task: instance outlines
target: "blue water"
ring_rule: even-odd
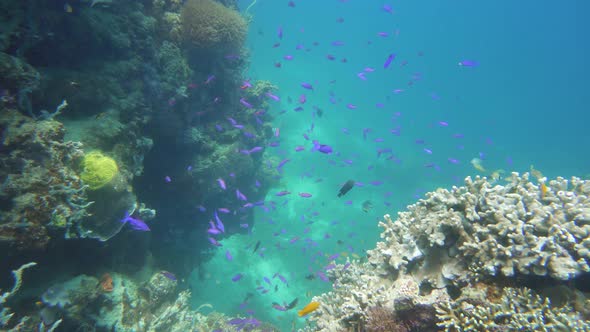
[[[252,17],[248,42],[251,63],[245,75],[253,80],[268,80],[279,87],[280,102],[271,101],[270,112],[275,115],[273,126],[280,129],[280,146],[265,152],[278,160],[291,159],[283,168],[282,184],[267,195],[267,203],[274,200],[276,209],[256,209],[256,223],[250,235],[235,235],[223,240],[224,247],[216,251],[213,259],[202,268],[202,278],[193,277],[194,304],[209,303],[217,310],[232,314],[252,315],[288,330],[306,323],[292,311],[283,312],[272,309],[271,302],[288,303],[298,296],[300,308],[316,295],[329,290],[330,285],[318,277],[309,281],[304,276],[322,271],[329,262],[327,256],[340,252],[337,262],[344,262],[345,257],[363,257],[365,250],[373,248],[378,238],[377,220],[385,213],[395,214],[430,190],[461,184],[465,176],[488,176],[495,170],[526,172],[532,165],[549,178],[590,175],[590,135],[587,131],[590,116],[587,108],[590,47],[586,41],[590,23],[583,16],[590,11],[590,3],[583,1],[558,2],[554,1],[402,1],[390,2],[351,0],[295,1],[295,8],[287,6],[287,1],[259,0],[248,10]],[[360,183],[345,197],[337,199],[336,192],[348,178]],[[334,149],[330,155],[310,151],[313,139]],[[469,161],[479,157],[486,172],[477,171]],[[295,112],[301,93],[307,97],[303,112]],[[397,56],[388,68],[382,68],[386,58],[394,52]],[[367,213],[360,206],[368,199],[375,207]],[[477,61],[476,67],[458,66],[462,60]],[[282,197],[274,196],[279,190],[290,190],[292,195]],[[247,292],[255,294],[246,305],[240,306]],[[301,88],[302,81],[312,83],[314,92]],[[251,254],[252,245],[261,240],[261,250]],[[288,286],[272,275],[279,273],[288,280]],[[382,10],[384,3],[394,8],[393,15]],[[233,283],[231,277],[239,272],[245,276]],[[378,158],[377,149],[393,149]],[[322,118],[314,114],[314,105],[323,111]],[[298,197],[299,192],[312,193],[312,198]],[[306,151],[295,152],[296,145],[305,145]],[[226,249],[234,256],[231,262],[225,258]],[[283,31],[283,39],[276,35],[280,26]],[[332,46],[333,41],[343,42],[342,46]],[[251,3],[242,2],[242,12]],[[284,59],[285,54],[294,56],[290,61]],[[364,71],[365,81],[356,75]],[[387,37],[378,36],[378,32],[387,32]]]

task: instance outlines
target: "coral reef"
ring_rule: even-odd
[[[517,273],[527,275],[547,276],[561,280],[567,280],[589,271],[590,247],[590,183],[574,177],[569,181],[560,177],[545,184],[548,189],[544,195],[541,191],[540,186],[530,182],[528,172],[521,176],[513,172],[505,186],[494,185],[484,178],[466,179],[464,187],[455,187],[450,191],[441,189],[428,194],[426,198],[409,207],[407,212],[400,213],[398,220],[394,222],[387,215],[380,225],[384,230],[381,236],[386,241],[377,243],[377,249],[369,251],[369,261],[384,268],[409,273],[418,268],[430,272],[422,278],[434,287],[443,287],[449,283],[460,285],[481,276],[513,276]]]
[[[212,50],[221,49],[239,50],[245,39],[247,28],[247,24],[237,11],[231,9],[211,0],[188,0],[183,6],[181,13],[181,22],[183,38],[185,42],[200,49]]]
[[[511,288],[504,288],[501,298],[496,301],[463,297],[451,302],[447,302],[436,305],[437,315],[441,322],[437,324],[446,331],[527,331],[590,331],[590,322],[582,320],[579,314],[569,306],[557,307],[552,306],[548,298],[543,298],[526,288],[519,289]]]
[[[504,186],[488,182],[486,178],[466,178],[464,187],[453,187],[451,191],[442,189],[426,194],[426,198],[408,207],[408,211],[399,213],[396,222],[387,215],[379,225],[384,229],[375,249],[368,251],[368,263],[350,262],[327,272],[333,282],[333,291],[313,298],[323,304],[310,318],[316,325],[305,330],[324,330],[333,331],[356,327],[380,329],[386,322],[381,316],[388,318],[390,326],[402,331],[414,325],[397,321],[404,310],[421,310],[427,330],[434,330],[432,323],[435,308],[439,327],[451,331],[559,330],[588,330],[586,296],[572,283],[560,285],[571,295],[565,296],[562,288],[557,296],[552,288],[556,284],[588,274],[588,236],[590,216],[590,182],[573,177],[570,181],[560,178],[549,181],[540,177],[538,185],[529,181],[529,175],[513,173]],[[536,291],[546,295],[541,296],[528,289],[526,285],[534,285]],[[549,297],[555,298],[560,305],[551,306]]]
[[[62,317],[64,327],[72,329],[81,328],[90,324],[103,329],[122,331],[215,331],[234,331],[232,324],[233,320],[219,313],[212,312],[206,315],[201,313],[197,310],[191,310],[189,306],[190,292],[185,290],[177,294],[176,289],[177,282],[168,272],[162,271],[154,274],[149,281],[141,284],[123,275],[116,273],[111,273],[113,285],[112,289],[106,291],[99,287],[100,281],[95,277],[83,275],[77,276],[62,283],[57,284],[48,289],[42,296],[45,312],[52,311],[52,315],[45,314],[55,319]],[[50,320],[43,324],[52,324]],[[250,329],[250,331],[257,331],[260,329]]]
[[[0,242],[17,249],[43,249],[50,239],[47,227],[63,230],[71,225],[79,223],[87,214],[87,210],[91,203],[86,197],[85,187],[74,170],[74,166],[83,154],[79,143],[63,141],[65,131],[62,124],[53,120],[36,121],[19,113],[15,110],[4,109],[0,118],[0,130],[3,134],[0,180],[2,184],[0,188]]]
[[[12,272],[14,279],[14,284],[11,290],[0,294],[0,308],[2,309],[0,312],[0,327],[4,327],[8,324],[10,319],[13,317],[14,313],[10,312],[10,308],[4,306],[4,305],[8,299],[16,294],[20,289],[22,285],[22,275],[25,270],[36,265],[38,263],[32,262],[20,266],[17,270],[13,270]]]

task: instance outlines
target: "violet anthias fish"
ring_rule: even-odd
[[[304,192],[300,193],[299,192],[299,196],[305,198],[313,197],[312,196],[312,194]]]
[[[459,62],[458,65],[464,67],[476,67],[480,64],[476,61],[470,60],[463,60]]]
[[[221,234],[221,231],[216,228],[209,228],[207,231],[208,234],[215,235]]]
[[[251,153],[259,152],[263,150],[263,148],[259,146],[255,146],[257,147],[254,147],[248,151],[251,155]]]
[[[208,240],[212,245],[217,246],[222,246],[222,244],[220,243],[215,239],[211,237],[208,237]]]
[[[216,228],[220,230],[221,232],[225,233],[225,230],[224,225],[219,217],[216,210],[215,212],[214,210],[214,216],[216,223]]]
[[[226,185],[225,181],[222,178],[218,178],[217,181],[221,189],[226,190]]]
[[[241,273],[237,273],[237,274],[233,276],[231,280],[234,282],[236,282],[240,280],[243,276]]]
[[[312,84],[306,82],[302,82],[304,83],[301,83],[301,87],[302,87],[309,90],[314,90],[313,86],[312,85]]]
[[[300,95],[300,96],[298,100],[300,104],[305,104],[307,100],[306,97],[306,96],[307,95],[304,94]]]
[[[250,103],[245,100],[245,98],[241,98],[240,101],[240,103],[248,108],[253,108],[253,107]]]
[[[316,140],[314,140],[313,142],[314,148],[313,146],[313,150],[316,150],[326,154],[329,154],[333,152],[333,150],[331,146],[325,144],[321,144]]]
[[[290,192],[285,190],[286,191],[281,191],[277,193],[276,192],[276,196],[284,196],[290,194]]]
[[[123,223],[129,223],[132,228],[133,229],[139,231],[150,231],[150,229],[146,223],[143,220],[134,218],[130,216],[128,212],[126,210],[125,215],[125,217],[119,221]]]
[[[269,92],[268,93],[267,91],[266,96],[276,101],[280,101],[280,97]]]
[[[276,168],[279,169],[281,169],[286,163],[290,161],[290,159],[285,159],[280,162],[279,163]]]
[[[241,192],[239,189],[236,189],[236,198],[243,201],[247,201],[247,197],[242,193]]]
[[[388,68],[392,61],[395,59],[396,55],[395,53],[391,53],[393,54],[389,54],[389,55],[385,62],[383,66],[384,69]]]

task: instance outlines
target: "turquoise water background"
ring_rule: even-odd
[[[299,298],[298,309],[331,286],[316,274],[330,263],[327,257],[339,253],[338,263],[345,263],[345,257],[363,257],[367,249],[373,248],[380,232],[376,222],[386,213],[395,214],[429,191],[461,184],[465,176],[488,176],[495,170],[526,172],[532,164],[548,178],[590,175],[588,91],[590,47],[587,41],[590,24],[584,15],[590,11],[590,3],[582,1],[402,1],[390,2],[351,0],[295,1],[295,7],[288,7],[288,1],[260,0],[248,10],[253,17],[248,41],[251,63],[245,75],[253,80],[268,80],[279,87],[280,102],[270,101],[275,120],[273,126],[280,129],[280,146],[266,149],[265,154],[291,160],[283,168],[281,185],[267,195],[265,207],[256,209],[256,223],[249,235],[234,235],[222,241],[223,247],[216,249],[213,259],[195,273],[191,281],[195,305],[210,303],[216,310],[231,314],[253,315],[258,319],[270,321],[284,330],[303,326],[305,319],[297,317],[295,310],[281,312],[272,308],[272,302],[283,304]],[[340,186],[349,178],[361,183],[343,198],[335,198]],[[314,139],[333,148],[332,155],[310,150]],[[478,172],[470,162],[474,158],[482,158],[486,172]],[[295,112],[301,93],[308,97],[302,112]],[[382,66],[391,52],[397,57],[386,70]],[[478,61],[477,67],[458,66],[462,60]],[[374,206],[369,212],[363,212],[361,204],[369,200]],[[392,153],[377,157],[377,149],[392,149]],[[384,3],[393,6],[393,15],[382,10]],[[300,87],[303,82],[312,83],[313,92]],[[287,279],[288,285],[273,276],[278,272]],[[289,189],[290,195],[278,197],[274,193]],[[372,72],[365,71],[363,80],[356,75],[368,67],[373,68]],[[314,105],[323,111],[322,117],[314,116]],[[244,275],[237,283],[231,280],[238,272]],[[246,305],[240,306],[249,291],[252,295]],[[262,244],[257,252],[251,252],[257,240]],[[296,145],[305,145],[306,151],[295,152]],[[302,192],[313,194],[309,199],[297,195]],[[283,39],[276,35],[280,26],[283,31]],[[233,257],[231,261],[225,257],[228,249]],[[327,54],[336,56],[333,62],[326,58]],[[242,2],[242,12],[251,3]],[[293,55],[293,60],[284,60],[284,55]],[[333,46],[333,41],[340,41],[345,45]],[[387,37],[378,36],[379,31],[388,33]],[[362,132],[370,127],[365,140]],[[310,274],[317,276],[312,280],[305,279]],[[357,105],[353,111],[347,104]]]

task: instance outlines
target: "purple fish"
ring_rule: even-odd
[[[163,270],[164,271],[159,272],[167,278],[173,281],[176,281],[177,279],[177,278],[173,273]]]
[[[470,60],[463,60],[459,62],[458,65],[464,67],[475,67],[479,65],[480,64],[476,61]]]
[[[295,147],[295,151],[297,152],[301,151],[305,149],[305,148],[306,147],[302,146],[299,145]]]
[[[328,154],[332,153],[333,151],[332,147],[328,146],[330,145],[321,144],[316,140],[313,141],[314,146],[313,149],[316,150],[317,150],[323,153]]]
[[[241,273],[237,273],[237,274],[233,276],[231,280],[234,282],[236,282],[240,280],[243,276]]]
[[[211,237],[208,237],[209,242],[213,245],[216,246],[222,246],[222,244],[220,243],[215,239]]]
[[[209,228],[207,231],[208,234],[215,235],[221,234],[221,231],[216,228]]]
[[[226,185],[225,181],[221,178],[218,178],[217,181],[219,185],[222,188],[220,189],[226,190]]]
[[[213,75],[209,75],[204,83],[204,84],[208,84],[212,82],[215,78],[215,76]]]
[[[232,261],[233,260],[233,256],[231,254],[229,250],[226,250],[225,254],[226,258],[228,261]]]
[[[317,274],[322,281],[328,282],[329,280],[327,276],[322,272],[317,272]]]
[[[312,85],[312,84],[306,82],[302,82],[304,83],[301,83],[301,87],[302,87],[309,90],[314,90],[313,86]]]
[[[246,196],[242,193],[241,192],[239,189],[236,189],[236,198],[243,201],[247,201],[248,200]]]
[[[286,163],[290,161],[290,159],[286,159],[282,160],[277,166],[277,169],[281,169]]]
[[[218,210],[219,212],[227,214],[231,212],[228,208],[225,208],[221,207],[223,208],[218,208]]]
[[[388,58],[386,60],[383,66],[385,70],[387,68],[388,68],[392,61],[395,59],[396,55],[395,53],[391,53],[393,54],[389,54]]]
[[[139,231],[150,231],[150,229],[146,223],[143,220],[134,218],[130,216],[128,212],[126,210],[124,218],[120,220],[123,224],[128,223],[131,225],[132,229]]]
[[[279,39],[282,39],[283,35],[283,30],[282,26],[279,26],[278,28],[277,35]]]
[[[165,181],[166,183],[170,183],[172,181],[170,177],[171,176],[165,176]]]
[[[280,101],[280,97],[269,92],[268,93],[267,91],[266,96],[276,101]]]
[[[240,101],[240,103],[248,108],[253,108],[253,106],[244,99],[246,98],[241,98]]]
[[[216,223],[216,228],[220,230],[221,232],[225,233],[225,229],[223,224],[217,213],[217,211],[214,211],[214,216]]]
[[[394,13],[393,12],[393,9],[391,5],[385,4],[382,6],[382,10],[390,14]]]
[[[250,154],[253,153],[257,152],[262,151],[263,148],[259,146],[255,146],[257,147],[254,147],[251,149],[249,151]]]
[[[312,196],[312,194],[304,192],[300,193],[299,192],[299,196],[305,198],[313,197]]]
[[[285,190],[283,191],[279,191],[281,192],[276,193],[276,196],[284,196],[290,194],[290,192]]]
[[[286,60],[290,61],[293,60],[293,56],[291,55],[285,55],[283,58]]]

